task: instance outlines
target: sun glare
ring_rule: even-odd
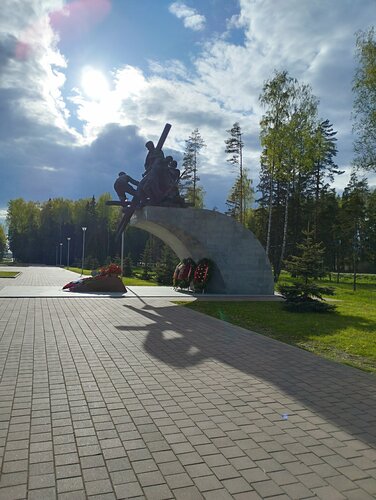
[[[99,101],[103,99],[109,92],[109,86],[108,82],[106,78],[101,71],[95,69],[90,67],[87,67],[82,70],[81,81],[81,86],[86,95],[91,99]]]

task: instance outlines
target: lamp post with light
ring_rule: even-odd
[[[67,237],[67,244],[68,242],[67,251],[67,267],[69,270],[69,257],[70,247],[70,243],[71,237]]]
[[[63,244],[64,243],[60,242],[60,262],[59,264],[61,267],[62,263],[62,248]]]
[[[82,270],[81,277],[83,274],[84,265],[85,247],[85,235],[87,228],[88,227],[82,227],[83,235],[82,255]]]

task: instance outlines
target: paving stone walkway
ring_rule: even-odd
[[[0,298],[0,500],[103,499],[145,498],[150,499],[310,499],[372,499],[376,497],[376,377],[317,357],[311,354],[173,304],[165,298],[82,298]],[[24,285],[63,285],[67,280],[67,271],[50,268],[30,269],[23,274]]]

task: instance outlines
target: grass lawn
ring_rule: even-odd
[[[20,272],[10,271],[0,271],[0,278],[15,278],[19,273]]]
[[[157,286],[159,285],[155,282],[151,280],[143,280],[139,278],[135,277],[125,277],[124,279],[123,277],[123,281],[126,286]]]
[[[155,281],[151,280],[143,280],[139,278],[135,277],[126,277],[124,278],[123,279],[123,283],[127,286],[158,286],[158,285]],[[75,272],[81,275],[81,268],[69,267],[69,269],[66,267],[65,269]],[[83,271],[83,275],[86,276],[90,276],[92,271],[84,269]]]
[[[328,280],[319,281],[326,286],[332,286],[335,290],[334,298],[337,308],[334,313],[294,313],[284,310],[282,302],[215,302],[195,301],[184,306],[218,318],[289,344],[308,350],[324,357],[368,371],[376,373],[376,276],[369,276],[360,277],[357,290],[353,292],[350,280],[343,277],[341,283],[337,284]],[[285,282],[287,277],[282,277]]]

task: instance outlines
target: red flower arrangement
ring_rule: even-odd
[[[102,268],[92,276],[76,280],[69,283],[64,286],[63,289],[75,292],[116,292],[127,293],[121,277],[121,267],[116,264],[110,264]]]
[[[121,275],[121,268],[119,265],[111,263],[111,264],[100,269],[100,276],[108,276],[113,275],[117,276]]]

